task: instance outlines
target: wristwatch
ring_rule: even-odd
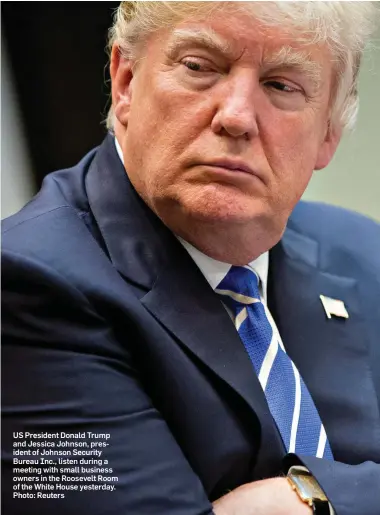
[[[308,504],[313,510],[313,515],[330,515],[330,505],[328,499],[316,480],[312,475],[305,467],[297,466],[293,466],[288,470],[287,478],[291,486],[296,492],[302,501]]]

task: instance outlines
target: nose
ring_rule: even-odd
[[[211,125],[212,130],[217,134],[225,133],[234,138],[244,138],[249,140],[258,134],[257,116],[256,109],[257,99],[255,99],[255,89],[253,81],[251,77],[246,77],[245,79],[241,78],[230,82],[221,93],[218,108],[213,118]]]

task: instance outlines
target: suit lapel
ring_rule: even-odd
[[[257,437],[257,428],[259,428],[261,439],[260,451],[255,468],[255,477],[267,477],[279,472],[278,467],[284,452],[283,445],[273,421],[263,392],[248,356],[232,322],[217,295],[211,288],[183,247],[177,242],[178,247],[171,264],[161,272],[153,288],[142,300],[147,309],[179,340],[180,344],[184,346],[213,373],[230,386],[245,402],[256,417],[251,417],[253,439]]]
[[[283,239],[271,252],[270,276],[268,296],[271,300],[270,307],[288,353],[299,369],[317,406],[331,443],[335,459],[345,462],[352,462],[353,456],[352,440],[357,442],[357,449],[362,449],[364,459],[373,459],[373,443],[377,440],[376,433],[379,421],[376,395],[370,371],[368,350],[369,344],[367,331],[360,303],[356,281],[352,278],[331,274],[317,268],[320,249],[317,242],[288,228]],[[332,317],[328,320],[319,297],[320,294],[343,301],[349,314],[349,319]]]
[[[137,286],[136,292],[140,291],[140,295],[144,294],[149,290],[156,279],[158,272],[165,263],[167,258],[166,248],[172,244],[173,237],[170,232],[146,205],[133,188],[117,153],[113,135],[108,135],[100,147],[89,169],[85,179],[86,189],[91,210],[106,246],[106,250],[114,266],[123,277],[128,279],[129,284]]]

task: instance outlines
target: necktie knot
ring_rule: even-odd
[[[260,302],[259,281],[257,274],[255,272],[248,268],[240,266],[232,266],[228,273],[216,288],[216,292],[233,300],[235,305],[248,305]]]

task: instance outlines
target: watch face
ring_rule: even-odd
[[[317,499],[323,501],[328,501],[325,495],[315,479],[311,475],[305,474],[291,474],[290,478],[302,500],[306,502],[310,500]]]

